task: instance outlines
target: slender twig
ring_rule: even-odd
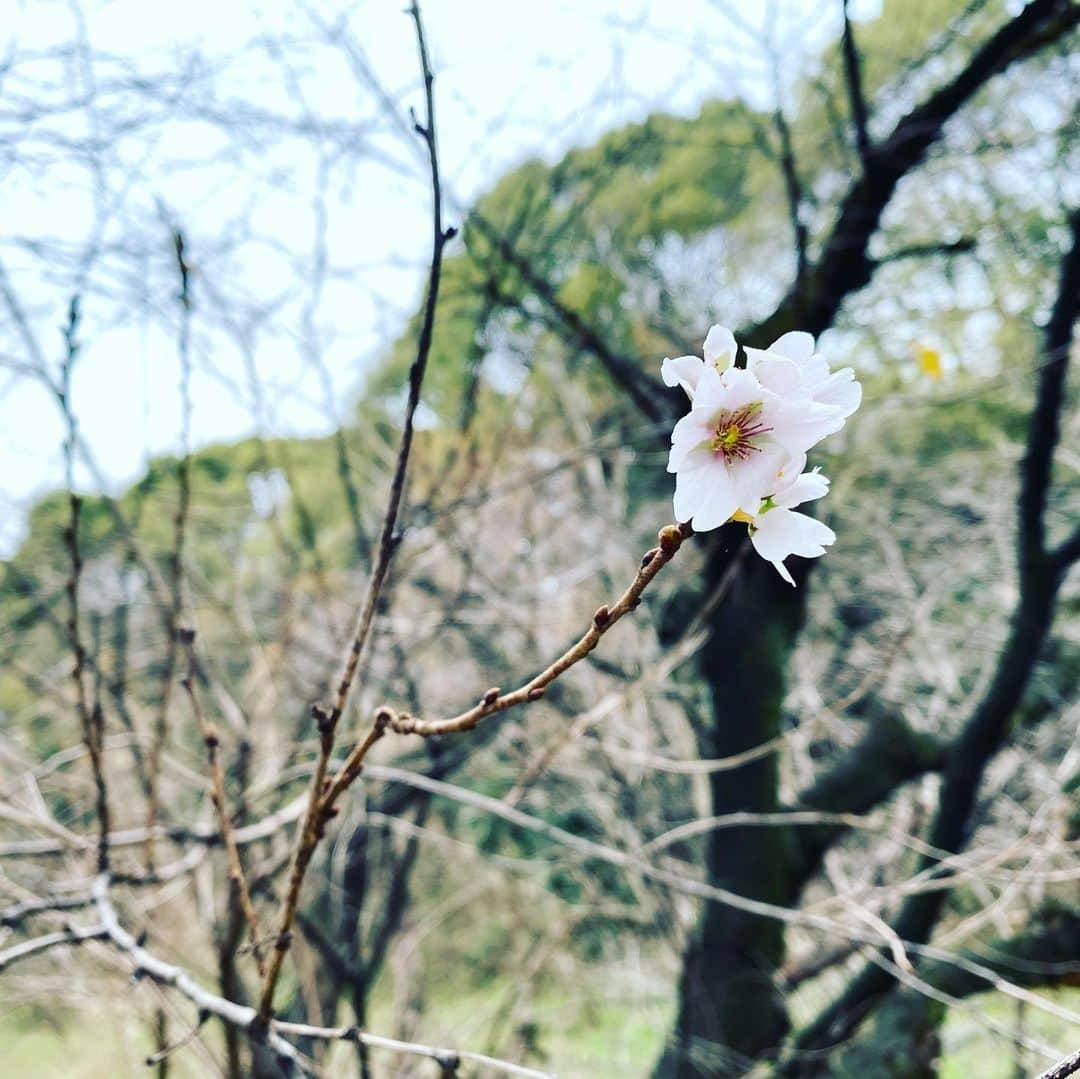
[[[248,926],[250,944],[260,975],[265,975],[265,962],[260,942],[261,931],[241,859],[226,798],[224,770],[220,758],[220,736],[216,727],[206,716],[197,687],[198,666],[195,654],[195,631],[189,628],[181,628],[179,632],[180,642],[187,652],[188,666],[181,683],[190,701],[193,713],[206,749],[213,787],[211,797],[217,817],[222,841],[228,857],[230,883]]]
[[[974,237],[968,236],[956,240],[907,245],[886,253],[875,261],[877,266],[904,260],[957,255],[971,253],[976,249],[976,241]]]
[[[159,705],[149,754],[147,827],[153,829],[159,811],[161,758],[168,735],[168,717],[178,659],[178,634],[183,602],[183,563],[190,495],[191,355],[190,349],[192,302],[190,265],[187,261],[185,240],[181,231],[177,230],[172,234],[180,286],[177,298],[180,305],[180,322],[178,348],[180,365],[181,429],[181,454],[177,464],[177,504],[174,520],[173,544],[169,559],[170,601],[165,612],[166,650]],[[147,868],[153,867],[153,840],[148,840],[146,854]]]
[[[170,1056],[190,1044],[198,1035],[210,1016],[208,1012],[200,1011],[194,1025],[184,1034],[179,1038],[163,1047],[147,1057],[144,1062],[148,1066],[153,1066],[162,1063]]]
[[[77,337],[81,314],[78,296],[71,298],[64,334],[65,350],[57,396],[68,429],[64,444],[65,472],[70,514],[64,536],[70,555],[71,570],[67,582],[68,608],[68,635],[74,658],[72,676],[75,687],[77,711],[94,778],[99,835],[97,860],[99,873],[105,871],[109,863],[110,816],[107,787],[103,767],[104,717],[98,697],[92,705],[86,686],[87,655],[80,628],[80,587],[83,565],[80,537],[81,498],[74,491],[74,465],[77,425],[71,399],[71,378],[79,347]]]
[[[17,928],[28,918],[39,914],[82,909],[92,904],[93,900],[91,895],[76,895],[72,896],[61,896],[28,901],[8,907],[0,912],[0,926],[7,928]]]
[[[861,63],[849,14],[849,0],[843,0],[843,23],[842,46],[845,76],[853,122],[855,130],[856,147],[864,172],[869,168],[872,151],[872,146],[868,132],[868,112],[862,85]]]
[[[688,524],[667,526],[659,532],[659,545],[646,552],[634,581],[613,605],[599,607],[583,636],[545,669],[517,689],[504,694],[497,689],[489,689],[476,705],[456,716],[440,720],[423,720],[404,713],[394,715],[384,708],[379,714],[387,718],[392,729],[398,733],[428,736],[460,732],[472,729],[484,718],[542,697],[547,686],[594,650],[601,638],[616,622],[637,607],[644,591],[661,570],[674,556],[693,531]]]
[[[414,124],[428,151],[432,193],[432,248],[425,304],[415,359],[409,372],[408,391],[402,434],[373,568],[345,656],[343,669],[330,706],[320,705],[313,710],[320,736],[320,749],[303,824],[299,834],[287,888],[283,901],[273,950],[262,989],[259,1012],[261,1022],[266,1023],[272,1014],[274,992],[284,958],[290,946],[292,927],[303,881],[315,848],[323,833],[330,806],[321,803],[338,724],[348,705],[359,663],[366,645],[397,542],[397,522],[404,491],[414,433],[414,422],[432,343],[444,248],[457,231],[443,226],[443,200],[437,148],[432,71],[419,7],[414,2],[408,12],[414,22],[425,93],[426,122]],[[354,776],[369,748],[384,735],[387,723],[377,720],[349,757]]]

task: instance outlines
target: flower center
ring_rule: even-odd
[[[717,416],[714,434],[710,442],[710,447],[714,453],[721,454],[726,462],[745,460],[754,452],[760,452],[761,447],[755,444],[755,440],[773,429],[759,422],[762,402],[753,402],[733,412],[727,411],[722,412]]]

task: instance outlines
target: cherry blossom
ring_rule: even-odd
[[[691,411],[674,426],[667,470],[676,474],[675,511],[678,521],[691,521],[696,531],[705,531],[721,526],[739,510],[750,515],[775,488],[778,475],[799,475],[808,449],[844,422],[834,406],[818,404],[803,395],[790,401],[763,386],[754,373],[734,366],[721,373],[714,367],[706,367],[696,381]]]
[[[823,497],[829,490],[829,480],[816,469],[790,478],[780,477],[778,490],[762,502],[757,512],[748,516],[750,541],[759,555],[773,564],[783,579],[794,586],[794,580],[784,565],[784,559],[791,555],[809,558],[825,554],[825,548],[835,542],[836,536],[832,529],[814,518],[795,511],[793,507]]]
[[[729,328],[713,325],[704,343],[703,356],[665,358],[660,369],[665,385],[681,387],[690,399],[690,411],[674,426],[667,468],[676,476],[674,508],[677,521],[691,523],[695,531],[708,531],[733,520],[747,523],[755,550],[774,565],[785,581],[795,583],[783,562],[788,556],[817,557],[836,539],[832,530],[809,515],[793,511],[795,506],[826,495],[829,481],[817,471],[804,472],[807,452],[823,438],[840,430],[861,401],[861,388],[850,367],[833,373],[826,359],[816,352],[812,335],[800,332],[786,333],[766,350],[746,348],[746,367],[737,366],[738,345]]]

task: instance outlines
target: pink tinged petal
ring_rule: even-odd
[[[801,364],[810,360],[814,352],[814,338],[811,334],[801,331],[793,331],[783,335],[771,345],[769,351],[785,356]]]
[[[714,325],[710,329],[704,342],[703,351],[705,364],[725,369],[733,364],[737,350],[737,344],[731,330],[724,326]]]
[[[744,350],[747,360],[745,369],[755,372],[759,364],[774,357],[769,351],[746,346],[744,346]]]
[[[664,359],[661,366],[661,376],[664,384],[671,387],[680,386],[693,401],[695,388],[705,367],[704,363],[699,357],[687,355],[673,359],[669,358]]]
[[[862,397],[862,388],[860,383],[855,380],[853,369],[845,368],[828,377],[821,386],[813,391],[814,400],[833,406],[839,409],[845,419],[859,407]]]

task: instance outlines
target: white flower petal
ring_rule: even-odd
[[[814,352],[814,337],[809,333],[802,331],[793,331],[783,335],[769,347],[769,351],[785,356],[799,363],[803,363],[810,360]]]
[[[677,422],[672,431],[671,440],[673,444],[685,443],[689,440],[694,443],[711,436],[710,411],[698,408],[694,408]]]
[[[755,530],[753,538],[755,547],[764,557],[771,561],[784,558],[792,554],[804,557],[817,557],[824,553],[824,548],[835,542],[836,536],[830,528],[814,518],[790,509],[774,508],[756,517],[754,523]]]
[[[720,373],[715,367],[706,365],[696,385],[694,397],[694,409],[710,410],[714,411],[720,408],[727,408],[727,389]],[[730,375],[734,369],[729,369],[724,375]]]
[[[763,353],[754,366],[753,373],[763,387],[782,397],[802,395],[802,376],[798,365],[789,358]]]
[[[705,364],[723,369],[730,367],[734,362],[737,350],[737,343],[730,329],[720,325],[714,325],[710,329],[704,342],[703,351]]]
[[[782,563],[787,556],[816,557],[822,555],[826,547],[835,541],[835,533],[820,521],[789,509],[773,508],[755,518],[755,526],[751,536],[751,541],[757,552],[765,559],[773,564],[784,579],[793,584],[795,583]]]
[[[724,394],[719,400],[720,406],[727,411],[734,412],[748,405],[765,403],[766,395],[761,384],[753,373],[748,370],[740,368],[730,368],[720,376]]]
[[[738,500],[735,494],[730,473],[726,467],[720,465],[712,469],[703,470],[708,472],[712,481],[700,503],[696,507],[692,521],[695,531],[702,532],[712,530],[726,523],[738,508]]]
[[[837,432],[844,426],[845,418],[842,412],[836,407],[818,404],[808,399],[786,401],[777,409],[773,424],[773,437],[792,454],[804,453],[830,434]]]
[[[698,467],[702,461],[695,456],[703,453],[706,459],[711,461],[713,455],[709,449],[709,441],[711,433],[707,428],[703,429],[688,425],[680,431],[669,452],[667,471],[673,473]],[[689,415],[683,419],[692,419]]]
[[[822,498],[828,493],[830,480],[816,469],[811,472],[801,473],[773,493],[773,502],[775,507],[789,509],[809,501]]]
[[[759,503],[776,489],[778,473],[791,456],[778,444],[770,442],[760,445],[757,452],[731,466],[732,476],[739,507],[745,512],[752,514],[756,511]]]
[[[802,373],[804,388],[816,399],[819,388],[829,379],[830,371],[828,361],[820,354],[814,354],[810,359],[800,365]]]
[[[855,380],[854,371],[850,368],[844,368],[832,374],[813,393],[815,400],[839,408],[845,419],[857,410],[862,400],[862,388],[860,383]]]
[[[704,458],[695,457],[696,467],[688,468],[677,473],[674,500],[674,510],[677,521],[684,522],[693,519],[695,530],[706,531],[725,522],[737,508],[730,477],[726,468],[714,455],[709,454]]]
[[[704,362],[699,357],[687,355],[673,359],[669,358],[664,359],[661,366],[661,376],[665,385],[672,387],[678,385],[686,392],[688,397],[693,400],[695,388],[705,368]]]

